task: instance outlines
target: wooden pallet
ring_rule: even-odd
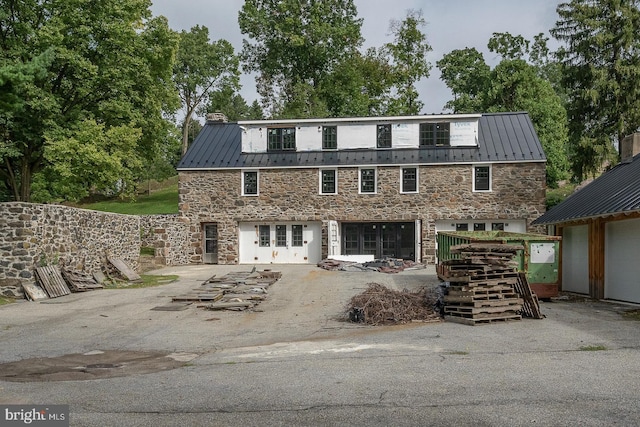
[[[444,317],[445,321],[447,321],[469,325],[474,326],[480,324],[485,324],[502,322],[514,320],[521,320],[521,315],[515,314],[507,314],[505,315],[496,316],[488,317],[475,317],[471,318],[454,315],[445,315]]]
[[[35,273],[38,280],[50,298],[54,298],[70,294],[71,292],[64,280],[59,270],[54,266],[36,267]]]
[[[78,272],[74,272],[64,268],[61,271],[62,275],[65,280],[69,285],[70,290],[74,292],[80,292],[98,289],[102,289],[103,285],[98,283],[92,275],[90,275]]]
[[[451,314],[462,315],[475,318],[478,314],[516,314],[521,310],[522,306],[516,302],[507,306],[485,306],[481,307],[465,306],[445,305],[444,310],[444,314]]]
[[[516,292],[521,296],[524,302],[522,312],[524,316],[536,319],[540,319],[544,318],[540,310],[539,302],[537,296],[532,291],[525,273],[520,273],[515,288]]]
[[[475,300],[477,299],[469,300],[461,300],[457,298],[452,299],[445,297],[445,302],[446,306],[451,307],[510,307],[516,305],[523,305],[523,300],[519,298],[513,298],[493,300]]]

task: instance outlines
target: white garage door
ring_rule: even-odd
[[[640,247],[640,219],[610,222],[605,225],[605,285],[604,294],[605,298],[640,303],[640,257],[639,253]]]
[[[578,226],[564,227],[562,239],[562,290],[564,291],[589,294],[588,261],[588,225]]]
[[[320,222],[272,222],[268,223],[239,223],[239,262],[244,264],[251,263],[271,263],[278,264],[295,263],[300,264],[317,263],[321,261],[322,250],[321,235],[322,226]]]

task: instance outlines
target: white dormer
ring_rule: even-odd
[[[481,114],[466,114],[462,115],[448,115],[348,118],[284,120],[238,121],[242,131],[242,153],[252,153],[298,151],[319,151],[357,149],[422,148],[445,146],[478,146],[478,121]]]

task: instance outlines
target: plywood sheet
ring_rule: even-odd
[[[33,283],[23,284],[22,286],[26,295],[31,301],[36,301],[49,298],[45,291],[37,284]]]

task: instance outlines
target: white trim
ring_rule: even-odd
[[[321,195],[334,195],[338,194],[338,169],[336,168],[319,168],[318,175],[319,183],[318,194]],[[322,180],[322,176],[324,171],[334,171],[335,173],[335,188],[334,192],[330,193],[326,193],[322,192],[322,187],[323,183]]]
[[[399,167],[400,173],[399,181],[400,187],[400,194],[418,194],[419,192],[419,166],[417,165],[404,165]],[[416,190],[414,191],[403,191],[403,170],[407,168],[414,168],[416,171]]]
[[[377,169],[376,167],[368,166],[361,166],[363,167],[358,167],[358,194],[368,195],[377,194],[377,186],[378,176]],[[362,192],[362,170],[370,170],[371,168],[374,172],[374,191],[372,192]]]
[[[472,192],[477,193],[485,193],[492,192],[492,164],[487,163],[483,163],[481,164],[474,164],[472,167]],[[476,175],[476,168],[478,167],[486,167],[488,168],[489,178],[489,189],[487,190],[477,190],[476,187],[476,181],[475,183]]]
[[[260,173],[259,169],[242,169],[241,172],[241,196],[253,197],[258,196],[259,196],[260,192]],[[246,194],[245,191],[245,187],[244,183],[245,179],[245,173],[247,173],[248,172],[256,172],[256,186],[257,191],[255,194],[251,193],[252,194]]]

